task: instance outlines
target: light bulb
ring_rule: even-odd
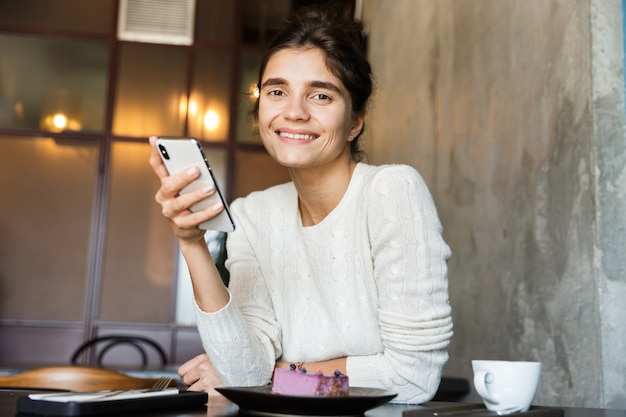
[[[218,127],[219,123],[219,117],[217,113],[213,110],[209,110],[205,115],[204,120],[204,124],[206,129],[210,131],[214,130]]]
[[[64,114],[60,113],[58,113],[54,115],[52,120],[53,124],[54,127],[61,130],[65,128],[67,126],[67,122],[68,122],[67,118]]]

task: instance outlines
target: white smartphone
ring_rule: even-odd
[[[194,166],[198,167],[200,171],[200,176],[195,180],[181,190],[181,194],[187,193],[208,186],[214,187],[216,191],[214,194],[190,207],[190,210],[195,212],[206,208],[220,201],[222,202],[224,209],[215,217],[206,222],[202,223],[197,227],[207,230],[213,230],[225,232],[232,232],[235,226],[227,204],[215,179],[208,161],[205,156],[200,143],[196,140],[192,138],[167,138],[161,137],[156,140],[156,145],[162,159],[170,175],[174,174]]]

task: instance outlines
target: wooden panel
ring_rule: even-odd
[[[233,1],[213,0],[201,0],[196,3],[196,17],[195,28],[196,34],[195,39],[195,43],[220,43],[233,44],[235,32],[234,28],[235,10],[237,2]]]
[[[56,0],[52,2],[48,0],[21,0],[17,1],[0,1],[0,25],[30,30],[68,30],[72,31],[105,34],[109,33],[113,27],[114,9],[115,0],[91,0],[87,2],[83,0]]]

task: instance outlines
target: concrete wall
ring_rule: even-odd
[[[370,35],[370,57],[377,76],[377,92],[367,123],[369,160],[374,163],[407,163],[417,168],[427,181],[438,206],[446,239],[453,251],[449,277],[455,332],[444,374],[471,378],[471,359],[539,360],[543,363],[542,380],[535,404],[626,408],[626,194],[621,6],[618,0],[363,0],[363,20]],[[467,400],[478,399],[474,393]]]

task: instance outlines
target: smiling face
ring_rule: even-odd
[[[258,122],[260,136],[266,149],[275,160],[282,165],[293,168],[311,168],[350,162],[349,141],[360,132],[363,122],[363,117],[353,118],[349,93],[338,78],[331,73],[326,66],[323,53],[319,49],[309,48],[307,49],[284,49],[274,54],[268,62],[262,77],[259,101]]]

